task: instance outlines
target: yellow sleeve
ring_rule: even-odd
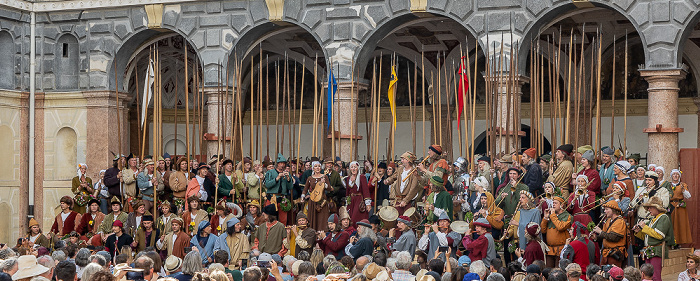
[[[647,225],[645,225],[639,233],[636,234],[642,233],[643,234],[641,238],[643,238],[643,235],[647,235],[659,240],[663,240],[665,238],[664,235],[658,232],[654,229],[650,227]]]

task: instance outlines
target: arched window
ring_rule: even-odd
[[[0,50],[4,50],[4,54],[9,55],[4,57],[0,62],[0,88],[5,89],[15,89],[14,57],[15,59],[15,48],[13,39],[9,32],[4,32],[0,32]]]
[[[56,89],[68,90],[70,89],[78,89],[79,59],[79,48],[77,38],[70,34],[63,34],[58,40],[56,45],[54,74],[56,78]]]
[[[65,127],[60,129],[56,135],[55,142],[54,175],[56,180],[67,180],[71,179],[76,175],[77,159],[77,133],[71,128]]]

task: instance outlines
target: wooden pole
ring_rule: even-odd
[[[350,125],[351,126],[350,131],[350,159],[352,160],[356,159],[355,154],[354,148],[355,140],[355,128],[356,130],[355,118],[357,111],[357,105],[355,102],[355,95],[354,88],[355,74],[354,65],[354,59],[351,64],[351,78],[350,91],[351,97],[350,102],[351,106],[350,115],[351,120]]]
[[[301,124],[303,112],[304,95],[305,77],[305,56],[302,61],[301,94],[301,98],[299,108],[298,130],[297,137],[297,151],[296,155],[300,158],[301,134],[301,128],[302,128]],[[299,167],[302,164],[298,162],[297,165],[297,171],[294,172],[296,173],[300,172],[299,171]]]
[[[414,67],[413,88],[413,96],[411,108],[412,124],[412,150],[410,150],[414,152],[416,151],[417,121],[416,109],[417,105],[417,93],[418,87],[417,89],[418,72],[417,65],[417,61],[414,57],[414,64],[413,62]]]
[[[273,158],[280,153],[280,147],[279,142],[280,144],[279,131],[279,104],[280,106],[279,99],[279,79],[280,71],[278,63],[278,61],[275,62],[276,80],[276,87],[275,91],[276,91],[275,114],[275,129],[276,127],[275,136],[276,141],[275,144],[275,153]]]
[[[571,72],[572,74],[572,66],[573,62],[572,58],[573,46],[573,28],[571,28],[570,35],[570,39],[568,57],[567,85],[566,111],[566,128],[564,132],[565,136],[564,141],[565,144],[570,143],[569,136],[571,128],[570,122],[571,116],[571,108],[570,102],[571,104],[572,77]]]
[[[122,146],[121,123],[121,118],[122,118],[120,102],[119,101],[119,87],[117,69],[117,57],[115,53],[113,64],[114,64],[115,91],[116,107],[117,126],[118,150],[118,154],[120,158],[122,154]]]
[[[143,117],[144,122],[142,127],[143,131],[141,135],[141,151],[140,156],[142,160],[145,154],[146,146],[146,138],[148,130],[148,108],[150,101],[149,97],[143,105],[145,111]],[[146,86],[150,91],[150,74],[148,70],[151,64],[152,56],[152,51],[149,46],[149,52],[148,61],[146,69]],[[145,92],[142,94],[148,97],[147,92]],[[139,123],[141,123],[141,119],[139,119]]]
[[[628,88],[628,50],[627,31],[625,34],[625,58],[624,63],[625,61],[624,80],[623,78],[624,84],[624,113],[623,111],[624,117],[624,136],[623,151],[627,156],[627,110]]]
[[[422,66],[421,69],[421,73],[422,99],[421,103],[422,113],[422,139],[423,155],[426,155],[425,130],[425,114],[426,116],[425,107],[426,100],[425,85],[425,80],[426,82],[425,75],[424,53],[425,52],[421,51],[421,62]]]
[[[475,118],[476,114],[475,110],[476,104],[476,95],[477,93],[476,88],[476,84],[478,72],[478,52],[479,42],[477,39],[475,42],[475,52],[474,71],[473,80],[471,84],[471,93],[470,98],[471,106],[471,125],[470,123],[471,135],[470,140],[471,146],[469,156],[470,158],[468,162],[470,166],[468,170],[472,171],[474,166],[474,153],[476,144],[475,141]],[[485,57],[489,56],[487,53]],[[468,67],[468,73],[470,70]]]
[[[611,92],[612,98],[611,118],[610,141],[610,146],[613,147],[614,145],[615,123],[615,102],[616,90],[615,92],[616,84],[616,45],[615,34],[613,37],[613,55],[612,62],[613,66],[612,77],[612,88]],[[621,149],[622,152],[622,148]]]
[[[297,96],[297,81],[298,67],[297,62],[298,61],[294,60],[294,79],[292,95],[292,102],[291,111],[292,111],[290,123],[291,128],[290,133],[290,137],[292,138],[292,142],[290,142],[294,148],[296,146],[297,142],[296,138],[293,137],[293,131],[296,131],[297,127],[296,121],[296,117],[297,111],[296,112]],[[293,150],[291,154],[293,159],[295,159],[299,156],[297,152]],[[297,161],[297,167],[301,164]],[[303,64],[302,66],[302,72],[303,70]],[[295,173],[298,171],[292,171]]]
[[[189,95],[189,75],[188,71],[189,66],[188,61],[188,44],[184,44],[185,46],[185,79],[186,83],[185,88],[185,97],[186,129],[186,156],[189,163],[190,155],[190,126]],[[197,81],[194,78],[193,81]]]
[[[601,61],[602,39],[600,31],[598,34],[599,41],[598,39],[597,69],[596,100],[596,155],[600,151],[601,145],[601,127],[600,129],[601,121],[601,105],[600,107],[601,99],[601,87],[600,83],[601,79]]]
[[[318,144],[318,134],[317,136],[318,128],[318,88],[318,78],[317,74],[318,64],[318,55],[316,55],[314,62],[314,105],[313,112],[312,137],[312,156],[318,156],[317,148]]]
[[[327,85],[327,89],[331,89],[330,94],[332,96],[326,97],[331,100],[330,108],[328,109],[331,114],[329,114],[330,121],[331,125],[331,134],[330,132],[331,140],[331,152],[332,158],[331,156],[331,161],[335,161],[336,157],[336,149],[335,138],[336,140],[335,131],[335,123],[336,119],[333,111],[338,111],[334,110],[335,98],[332,90],[332,86],[329,79],[329,83]],[[333,62],[331,59],[328,76],[333,72]],[[325,139],[325,134],[324,137]]]
[[[266,81],[266,91],[265,104],[266,108],[265,113],[266,115],[265,119],[266,125],[266,156],[270,156],[270,146],[269,141],[270,143],[269,122],[269,113],[270,109],[269,104],[269,85],[270,87],[269,80],[269,70],[270,66],[269,61],[269,55],[266,55],[266,75],[265,73]]]
[[[262,65],[263,62],[262,57],[262,47],[260,43],[259,57],[258,78],[259,76],[258,87],[258,113],[257,142],[258,144],[254,159],[258,159],[258,160],[262,159],[261,152],[262,154],[262,135],[263,117],[262,113],[263,107],[262,108],[263,92],[262,88],[263,86],[263,81],[262,76],[263,78]]]

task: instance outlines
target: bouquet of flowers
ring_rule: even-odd
[[[84,193],[80,192],[81,193],[76,194],[74,198],[74,201],[76,205],[82,207],[86,205],[91,199],[90,196]]]
[[[510,241],[508,244],[508,252],[513,253],[514,253],[515,249],[517,249],[518,245],[517,246],[518,241],[516,240],[514,241]]]
[[[191,233],[194,232],[195,228],[195,222],[190,222],[189,228],[189,232]]]

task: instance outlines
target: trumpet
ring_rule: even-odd
[[[581,196],[584,195],[584,190],[580,188],[577,188],[576,193],[577,196]]]

